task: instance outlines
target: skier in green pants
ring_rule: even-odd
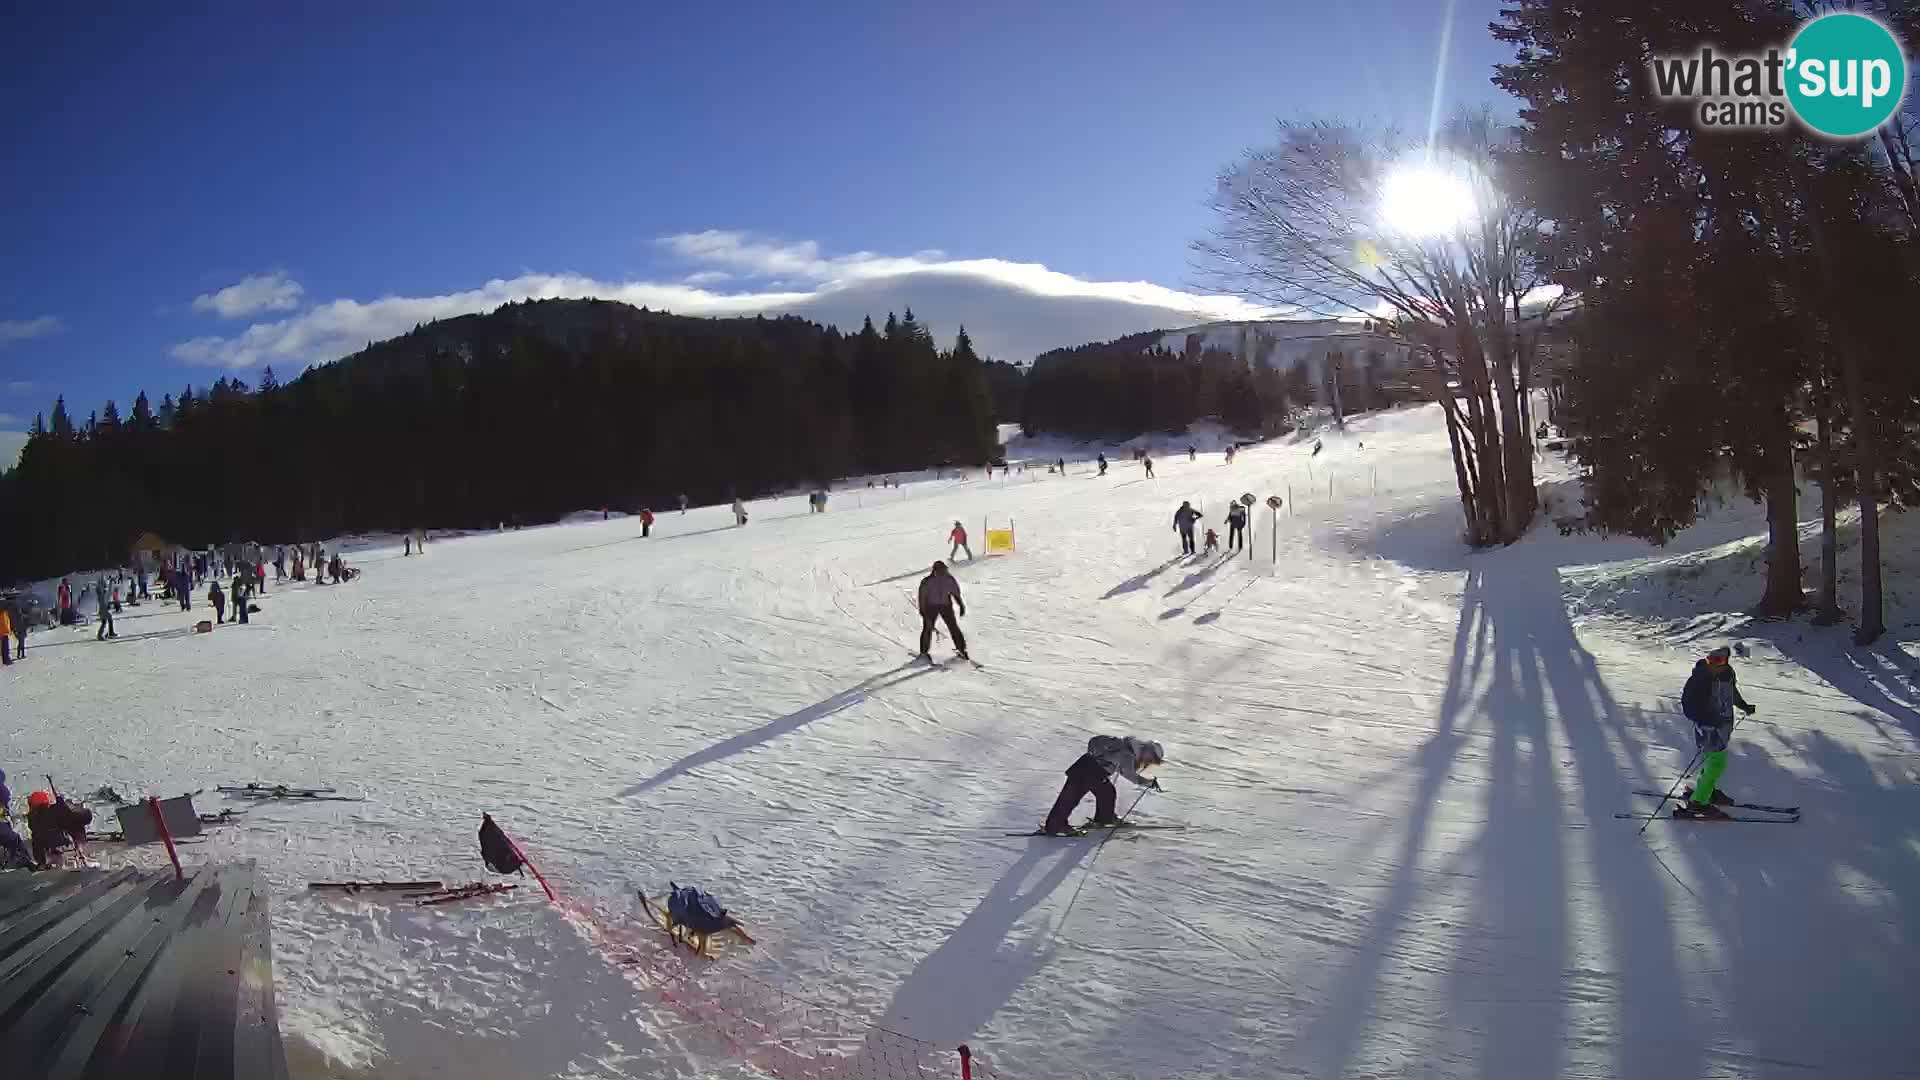
[[[1717,786],[1725,770],[1736,706],[1750,716],[1757,710],[1740,695],[1728,648],[1719,646],[1697,663],[1683,689],[1682,710],[1695,726],[1696,743],[1701,753],[1702,763],[1697,785],[1685,793],[1681,805],[1674,810],[1675,816],[1715,818],[1727,816],[1719,807],[1735,801]]]

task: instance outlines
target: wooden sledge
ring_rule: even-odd
[[[745,930],[738,920],[729,915],[730,926],[720,931],[702,932],[674,922],[668,910],[666,897],[661,897],[657,904],[641,892],[640,897],[641,903],[649,916],[666,932],[675,946],[683,945],[699,956],[711,958],[710,941],[715,934],[731,933],[750,945],[757,943]]]

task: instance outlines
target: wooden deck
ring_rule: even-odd
[[[272,983],[267,887],[251,863],[199,867],[182,883],[168,870],[0,871],[0,1075],[38,1080],[85,1080],[138,1077],[144,1080],[285,1080],[288,1073]]]

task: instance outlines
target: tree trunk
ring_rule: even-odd
[[[1877,453],[1871,416],[1866,405],[1866,390],[1856,347],[1849,341],[1842,354],[1842,368],[1848,402],[1848,410],[1852,417],[1855,478],[1861,515],[1861,604],[1854,640],[1857,645],[1871,644],[1885,632],[1881,575]]]
[[[1816,401],[1817,442],[1821,468],[1822,507],[1821,581],[1814,620],[1817,625],[1833,625],[1843,617],[1837,602],[1837,545],[1836,502],[1838,491],[1836,480],[1832,435],[1832,404],[1823,380]]]
[[[1758,614],[1769,617],[1784,617],[1803,607],[1797,524],[1797,496],[1793,461],[1792,428],[1783,406],[1773,409],[1766,467],[1766,496],[1769,532],[1768,565],[1765,592],[1756,610]]]
[[[1447,426],[1456,478],[1467,528],[1466,534],[1471,546],[1482,546],[1483,540],[1477,513],[1466,448],[1463,444],[1460,419],[1457,414],[1458,404],[1444,386],[1444,378],[1441,377],[1441,402]]]
[[[1505,542],[1508,538],[1505,517],[1506,496],[1499,424],[1488,383],[1485,356],[1475,335],[1465,326],[1455,326],[1457,365],[1462,392],[1467,396],[1469,429],[1475,447],[1478,466],[1474,495],[1478,511],[1481,545]]]
[[[1885,632],[1882,598],[1879,525],[1877,450],[1859,353],[1861,347],[1847,326],[1838,325],[1841,370],[1848,411],[1853,421],[1853,461],[1861,515],[1861,611],[1853,641],[1858,645],[1871,644]],[[1838,291],[1838,281],[1818,216],[1808,220],[1814,249],[1824,282],[1830,291]]]

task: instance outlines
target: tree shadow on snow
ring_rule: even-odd
[[[1175,556],[1145,572],[1122,582],[1112,588],[1102,595],[1101,599],[1109,599],[1129,593],[1143,590],[1156,577],[1180,561],[1184,556]]]
[[[1007,942],[1018,921],[1062,885],[1100,845],[1036,837],[1028,842],[1028,850],[1008,869],[973,910],[900,984],[879,1026],[925,1040],[952,1045],[972,1035],[1014,996],[1026,980],[1046,965],[1053,951],[1049,935],[1036,928],[1019,941]]]
[[[907,670],[897,667],[868,678],[819,702],[788,714],[761,726],[736,735],[682,758],[653,776],[620,792],[622,798],[637,796],[704,766],[713,764],[778,738],[864,701],[869,694],[917,678],[937,668],[923,667]]]
[[[1873,760],[1818,730],[1743,737],[1736,732],[1726,782],[1736,797],[1781,804],[1807,802],[1798,826],[1705,826],[1679,835],[1677,843],[1701,880],[1698,917],[1715,928],[1725,943],[1711,995],[1738,1026],[1741,1057],[1839,1076],[1883,1076],[1909,1073],[1919,1041],[1911,1018],[1920,1010],[1920,985],[1912,976],[1920,945],[1920,799],[1911,766],[1902,755]],[[1803,776],[1782,766],[1770,750],[1775,745],[1818,773],[1828,789],[1810,791]]]
[[[1427,851],[1436,811],[1451,800],[1476,798],[1481,792],[1448,784],[1471,728],[1485,731],[1485,823],[1467,851],[1473,921],[1452,931],[1456,952],[1442,990],[1423,1002],[1422,1026],[1439,1034],[1430,1054],[1475,1062],[1475,1075],[1553,1077],[1594,1064],[1567,1060],[1593,1017],[1570,1015],[1570,1002],[1607,1001],[1618,1037],[1602,1070],[1620,1076],[1699,1075],[1705,1046],[1677,970],[1668,896],[1671,880],[1630,826],[1608,830],[1632,786],[1645,786],[1649,770],[1622,734],[1615,702],[1566,617],[1556,572],[1548,565],[1495,552],[1472,559],[1436,731],[1416,760],[1415,790],[1395,871],[1357,955],[1342,971],[1324,1016],[1308,1031],[1307,1048],[1322,1075],[1335,1076],[1381,1066],[1379,1059],[1357,1060],[1372,1024],[1405,1002],[1379,995],[1413,981],[1397,938],[1418,917],[1425,890],[1457,888],[1453,874],[1436,875]],[[1594,824],[1586,836],[1595,880],[1577,887],[1595,893],[1608,956],[1575,957],[1568,946],[1575,935],[1565,845],[1577,818]],[[1577,807],[1566,797],[1569,781],[1578,795]]]

